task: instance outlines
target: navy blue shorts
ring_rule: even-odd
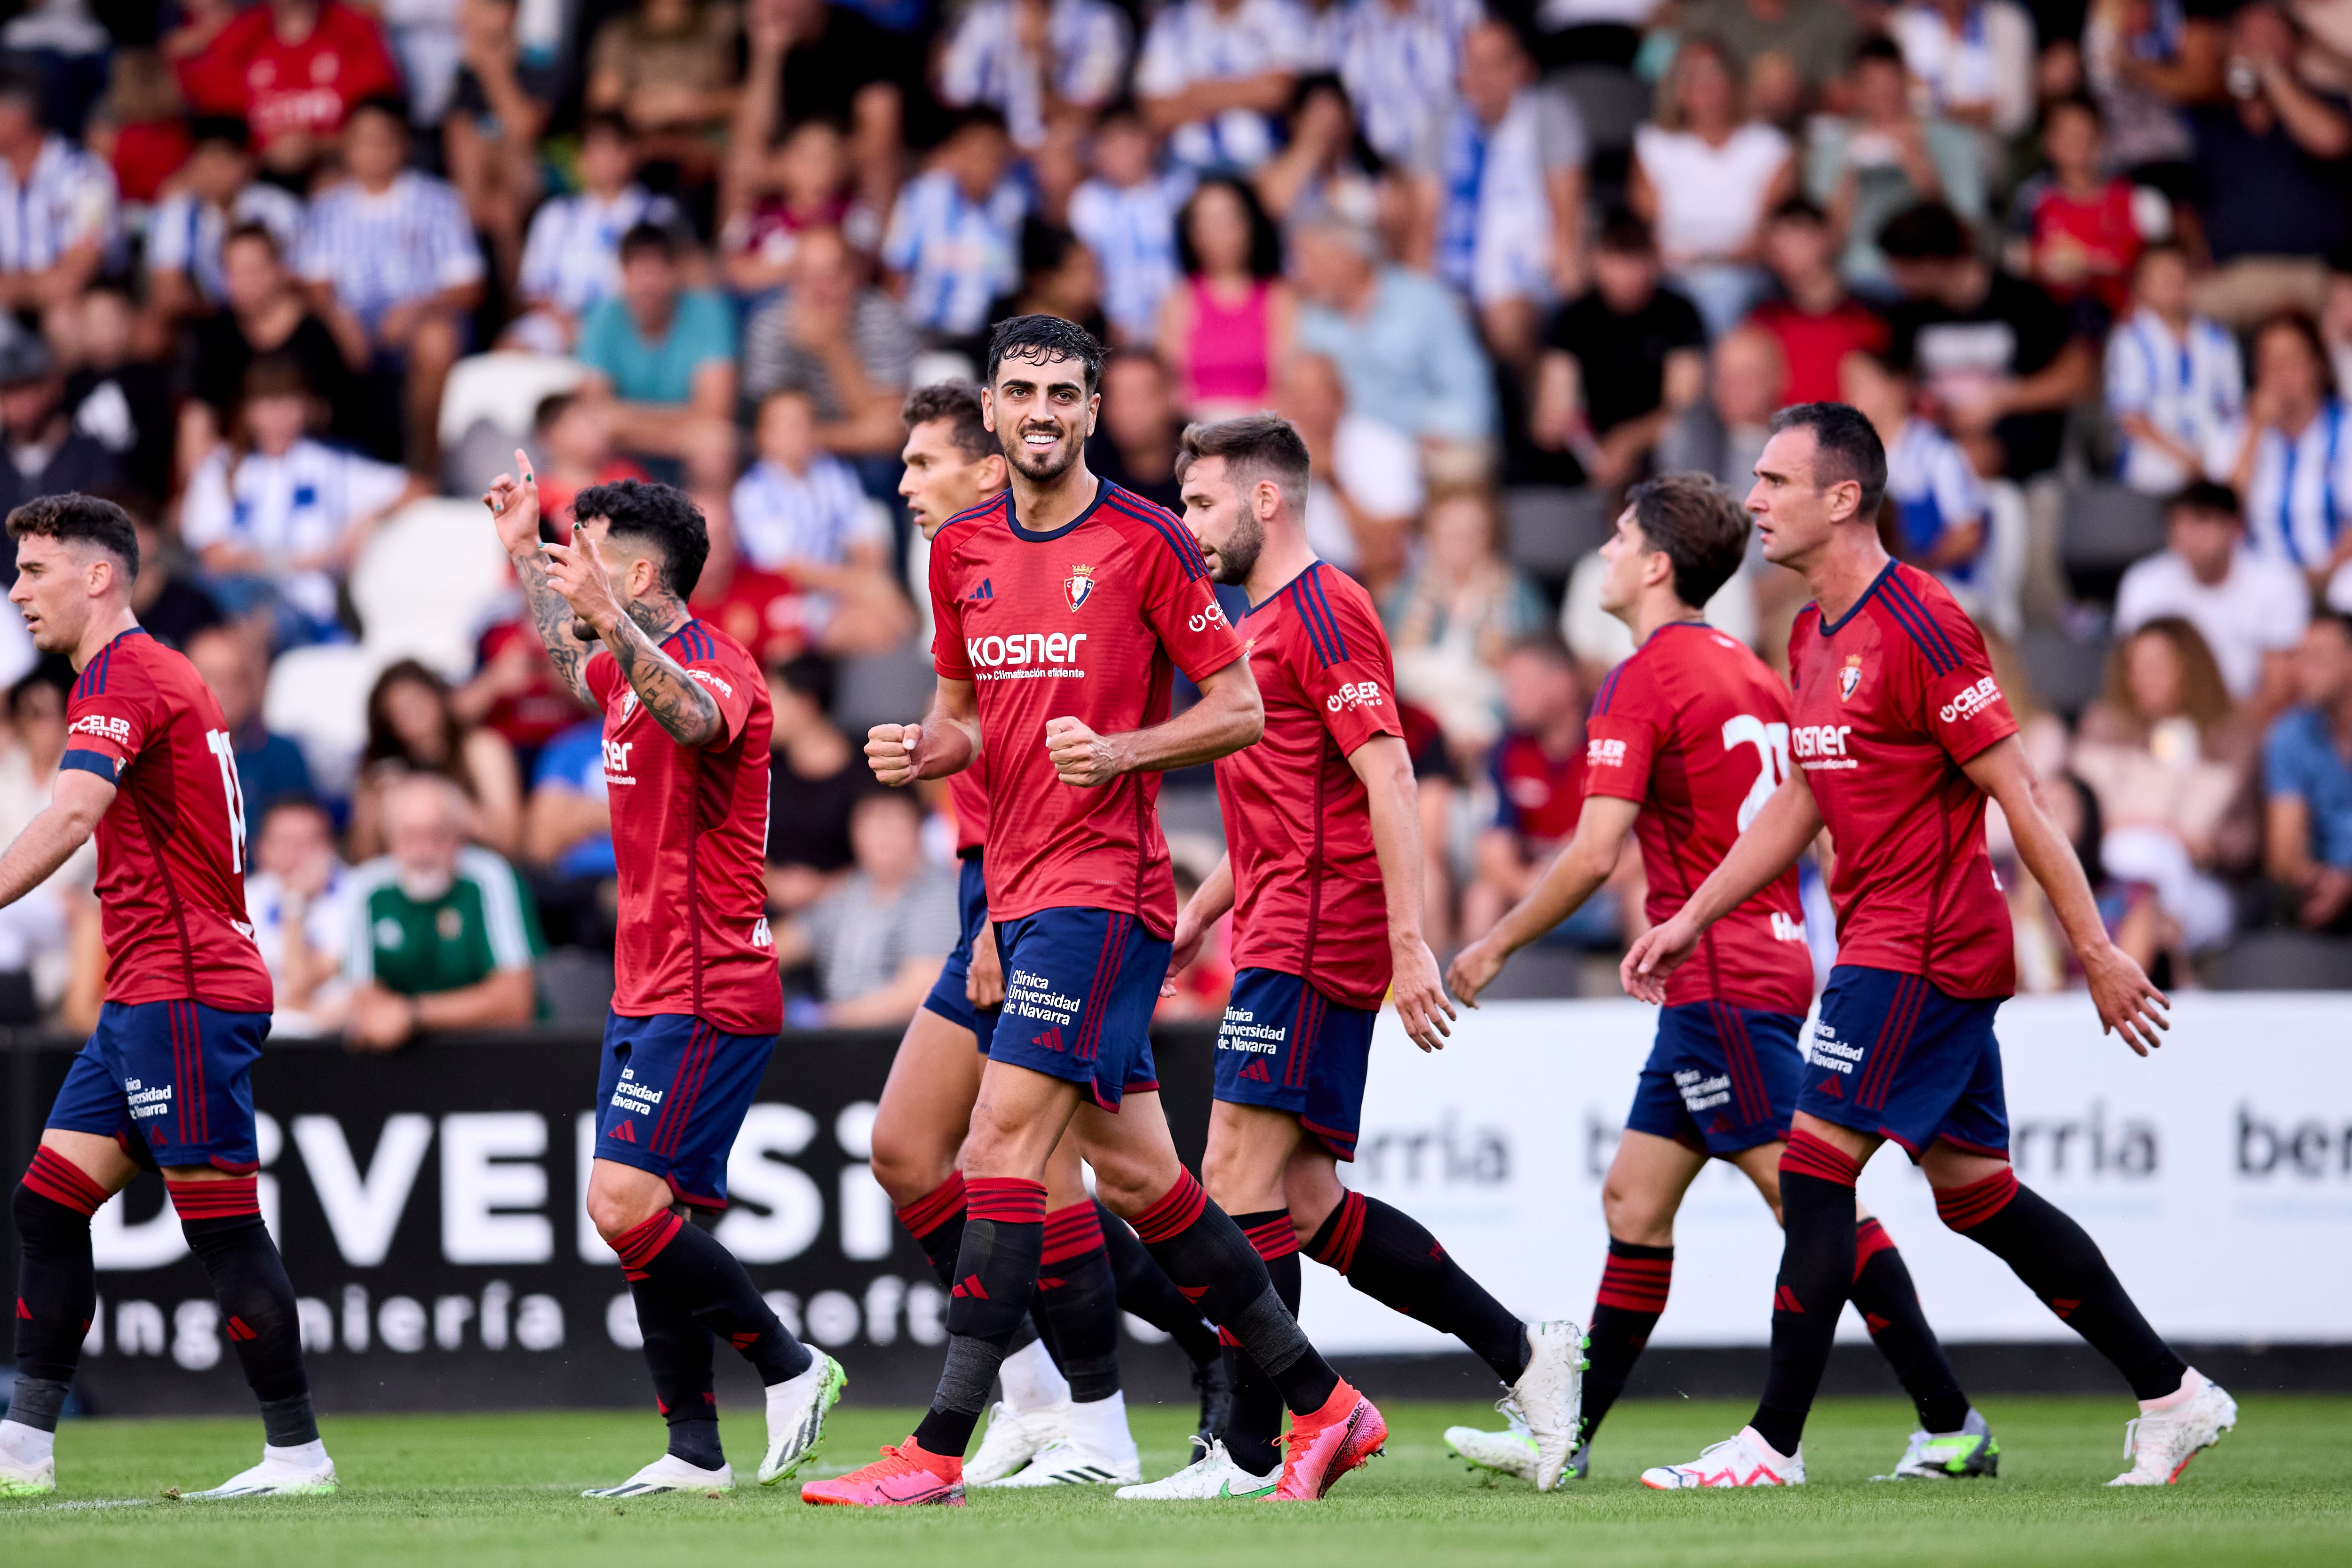
[[[724,1209],[729,1155],[776,1045],[775,1035],[730,1035],[690,1015],[657,1015],[639,1018],[609,1014],[600,1055],[594,1158],[616,1162],[665,1177],[677,1198],[696,1208]]]
[[[1133,914],[1085,909],[1052,909],[998,924],[995,934],[1006,982],[1005,1004],[989,1045],[989,1058],[1084,1085],[1095,1103],[1116,1112],[1126,1091],[1156,1091],[1159,1087],[1148,1034],[1170,960],[1172,944],[1156,937]]]
[[[1236,973],[1216,1045],[1213,1098],[1217,1100],[1271,1108],[1296,1115],[1303,1128],[1345,1162],[1354,1158],[1377,1011],[1359,1010],[1329,1000],[1301,977],[1268,969],[1246,968]]]
[[[157,1169],[205,1165],[241,1175],[259,1168],[249,1074],[270,1028],[267,1013],[224,1012],[188,999],[137,1004],[104,1003],[97,1029],[75,1058],[52,1109],[47,1127],[114,1138],[135,1161]]]
[[[922,1006],[974,1034],[980,1054],[988,1055],[991,1038],[1003,1009],[977,1010],[967,998],[966,987],[973,950],[988,921],[987,897],[981,858],[975,855],[961,858],[959,887],[961,927],[959,938]]]
[[[1919,976],[1843,964],[1833,969],[1811,1038],[1799,1109],[1832,1123],[1891,1139],[1916,1160],[1939,1138],[1965,1151],[2006,1158],[2010,1142],[2001,1068],[1992,1024],[2000,999],[1961,999],[1948,995]]]
[[[1626,1129],[1673,1140],[1718,1159],[1788,1137],[1804,1062],[1799,1041],[1802,1017],[1713,1001],[1663,1007],[1652,1054],[1643,1067]]]

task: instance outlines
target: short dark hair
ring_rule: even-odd
[[[635,145],[637,140],[635,128],[626,116],[614,110],[599,110],[584,115],[582,121],[581,136],[583,142],[589,136],[601,134],[614,137]]]
[[[1237,481],[1245,473],[1253,483],[1258,478],[1273,479],[1292,506],[1304,508],[1310,465],[1307,449],[1298,431],[1288,420],[1272,413],[1257,413],[1215,422],[1190,424],[1181,433],[1174,467],[1180,481],[1197,459],[1222,457]]]
[[[771,677],[788,689],[804,698],[821,710],[830,711],[835,689],[835,674],[832,661],[818,654],[803,653],[772,664],[768,668]]]
[[[244,117],[233,114],[200,114],[190,121],[191,145],[198,146],[213,143],[229,146],[241,153],[249,150],[251,142],[249,127]]]
[[[616,252],[621,262],[626,264],[635,255],[647,251],[657,251],[665,260],[675,261],[677,258],[677,245],[676,237],[670,229],[657,223],[639,222],[625,231],[619,241]]]
[[[1773,416],[1768,427],[1774,434],[1799,428],[1811,430],[1817,442],[1813,478],[1817,488],[1850,480],[1859,483],[1862,495],[1854,516],[1861,521],[1875,521],[1887,484],[1886,457],[1882,441],[1869,420],[1852,405],[1834,402],[1812,402],[1786,407]]]
[[[1173,229],[1180,272],[1188,278],[1200,272],[1201,261],[1192,246],[1190,231],[1192,216],[1200,198],[1211,189],[1225,189],[1242,205],[1251,237],[1247,268],[1253,278],[1263,279],[1279,277],[1283,271],[1283,247],[1279,230],[1269,216],[1261,199],[1249,183],[1231,174],[1216,174],[1202,180],[1183,204]]]
[[[988,457],[1002,455],[1003,448],[997,435],[986,427],[980,388],[967,380],[953,378],[914,389],[907,397],[901,410],[902,422],[909,433],[921,425],[934,421],[947,421],[951,443],[968,461],[977,462]]]
[[[124,588],[139,572],[140,552],[133,523],[124,509],[111,500],[78,492],[36,498],[16,508],[5,519],[5,529],[12,542],[37,536],[63,542],[88,541],[115,555],[125,567]]]
[[[1655,253],[1655,242],[1651,226],[1629,207],[1614,205],[1605,213],[1596,241],[1596,249],[1612,254],[1650,256]]]
[[[244,241],[257,241],[268,246],[275,258],[284,260],[284,247],[277,233],[263,222],[256,220],[238,223],[230,228],[224,237],[222,246],[224,252],[229,245]]]
[[[608,536],[625,536],[652,542],[663,555],[663,585],[683,601],[693,594],[710,549],[705,517],[683,491],[663,483],[625,479],[583,489],[574,499],[572,510],[576,522],[606,520]]]
[[[1867,62],[1889,63],[1898,68],[1906,67],[1906,58],[1898,43],[1884,32],[1872,32],[1863,37],[1852,50],[1851,60],[1852,67],[1858,67]]]
[[[1086,329],[1061,318],[1039,313],[1007,318],[993,328],[986,352],[985,383],[992,388],[1003,361],[1012,357],[1043,366],[1059,359],[1076,359],[1083,368],[1085,389],[1089,396],[1098,389],[1103,363],[1103,348]]]
[[[2335,626],[2348,640],[2352,640],[2352,614],[2325,604],[2314,607],[2307,624],[2315,626],[2324,624]]]
[[[2239,497],[2231,486],[2205,479],[2199,479],[2191,481],[2166,499],[2164,510],[2168,519],[2171,514],[2183,511],[2226,517],[2232,521],[2242,521],[2242,510]]]
[[[1743,564],[1751,522],[1744,507],[1709,474],[1692,472],[1663,476],[1637,485],[1627,497],[1637,524],[1651,548],[1665,555],[1672,565],[1675,596],[1687,606],[1703,607]]]
[[[544,395],[535,406],[532,422],[533,432],[542,433],[558,422],[580,399],[582,395],[576,391],[560,391]]]
[[[1880,229],[1877,237],[1879,247],[1888,258],[1899,261],[1956,260],[1969,256],[1972,247],[1968,227],[1949,206],[1939,201],[1924,201],[1906,206],[1891,216]]]
[[[2290,307],[2276,310],[2259,321],[2249,335],[2248,342],[2258,349],[2263,340],[2275,331],[2287,331],[2299,338],[2315,361],[2323,395],[2333,395],[2337,390],[2330,355],[2318,322],[2311,314],[2299,309]]]
[[[381,93],[364,97],[351,107],[345,121],[347,126],[364,113],[379,114],[391,119],[404,137],[410,134],[411,129],[408,105],[402,98],[392,94]]]
[[[950,137],[973,130],[988,131],[1002,136],[1010,136],[1009,121],[1003,110],[991,104],[974,103],[955,110],[950,119],[948,132]]]
[[[2076,92],[2053,99],[2044,106],[2042,117],[2042,125],[2044,130],[2063,112],[2078,112],[2088,115],[2103,131],[2106,122],[2105,114],[2096,100],[2085,93]]]
[[[1768,216],[1768,223],[1799,222],[1824,227],[1829,220],[1824,209],[1809,196],[1800,193],[1786,196],[1772,207]]]

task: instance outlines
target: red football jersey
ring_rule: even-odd
[[[1332,1000],[1366,1011],[1379,1008],[1392,975],[1383,881],[1375,856],[1367,791],[1347,758],[1376,735],[1402,736],[1390,646],[1373,603],[1360,584],[1320,561],[1247,613],[1239,626],[1265,710],[1265,732],[1255,744],[1216,761],[1214,770],[1235,889],[1233,964],[1299,975]]]
[[[1719,862],[1790,769],[1788,696],[1771,671],[1741,643],[1701,623],[1663,626],[1602,681],[1589,719],[1585,793],[1636,801],[1642,808],[1635,826],[1649,885],[1644,908],[1653,925],[1671,918]],[[1719,1000],[1749,1007],[1802,1016],[1812,999],[1812,969],[1804,934],[1797,873],[1793,868],[1709,929],[1696,956],[1667,978],[1668,1005]]]
[[[1572,838],[1580,815],[1584,791],[1585,749],[1574,749],[1557,758],[1547,752],[1537,736],[1512,731],[1502,736],[1490,757],[1489,772],[1496,791],[1497,809],[1494,826],[1521,837],[1534,851],[1547,851]]]
[[[949,782],[950,800],[957,834],[957,852],[960,857],[968,852],[984,849],[988,822],[988,796],[978,768],[971,768],[952,776]]]
[[[1830,889],[1839,916],[1839,963],[1920,975],[1951,996],[2003,997],[2014,991],[2013,929],[1985,841],[1985,797],[1959,766],[2019,728],[1992,675],[1979,630],[1935,577],[1908,565],[1891,562],[1858,603],[1833,626],[1811,605],[1798,616],[1789,645],[1794,700],[1790,749],[1819,805],[1836,851]]]
[[[781,980],[766,916],[764,862],[770,800],[772,710],[763,675],[741,644],[691,618],[660,645],[716,700],[721,732],[698,749],[680,746],[642,706],[614,658],[601,650],[585,666],[585,682],[604,710],[604,771],[620,886],[613,1011],[630,1017],[688,1013],[730,1033],[748,1035],[777,1031],[782,1021]]]
[[[352,7],[327,0],[310,34],[297,44],[278,39],[268,6],[256,6],[227,25],[208,54],[219,57],[220,68],[236,70],[243,86],[242,108],[257,145],[265,145],[291,132],[322,135],[339,131],[352,106],[372,96],[399,93],[401,81],[377,24]]]
[[[68,698],[66,767],[85,769],[115,783],[119,794],[99,823],[97,890],[109,965],[106,1001],[125,1004],[191,999],[223,1011],[270,1013],[273,985],[247,921],[243,862],[247,830],[232,739],[216,700],[186,658],[135,627],[120,635],[85,666]]]
[[[929,573],[935,616],[934,665],[943,678],[974,681],[983,742],[977,766],[990,803],[984,858],[991,916],[1000,922],[1055,907],[1130,911],[1162,940],[1172,936],[1175,910],[1171,871],[1156,810],[1160,774],[1132,773],[1095,789],[1060,784],[1044,742],[1049,718],[1074,716],[1102,735],[1160,724],[1170,713],[1173,667],[1200,680],[1244,656],[1240,642],[1217,603],[1198,543],[1174,515],[1105,480],[1092,503],[1068,525],[1039,533],[1019,525],[1009,491],[950,521],[934,539]]]

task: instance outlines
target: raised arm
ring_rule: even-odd
[[[1045,732],[1047,747],[1061,782],[1079,788],[1097,787],[1128,773],[1171,771],[1214,761],[1256,742],[1264,729],[1264,707],[1246,658],[1239,657],[1198,681],[1202,699],[1184,712],[1149,729],[1100,736],[1077,719],[1066,716],[1049,719]]]
[[[547,580],[576,619],[593,629],[649,714],[678,744],[699,748],[724,734],[727,726],[715,698],[659,647],[655,637],[677,626],[688,615],[683,602],[666,589],[658,588],[623,605],[615,595],[597,543],[585,531],[575,531],[572,546],[542,545]]]
[[[1773,793],[1724,859],[1673,918],[1647,932],[1631,946],[1621,964],[1621,981],[1628,994],[1656,1004],[1664,1002],[1664,978],[1690,956],[1706,928],[1746,901],[1791,866],[1820,832],[1823,820],[1802,770],[1796,771]]]
[[[550,581],[540,532],[541,509],[535,476],[525,452],[515,452],[520,480],[502,473],[482,498],[523,590],[530,616],[558,678],[584,704],[593,707],[595,702],[584,681],[584,666],[592,648],[574,637],[574,613]]]
[[[1612,875],[1640,812],[1639,802],[1597,794],[1585,798],[1573,838],[1558,853],[1535,887],[1483,937],[1465,947],[1455,957],[1446,976],[1453,994],[1466,1005],[1476,1007],[1478,994],[1495,980],[1511,955],[1541,937],[1581,907]]]

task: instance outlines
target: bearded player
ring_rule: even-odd
[[[875,726],[866,751],[877,776],[892,786],[981,768],[991,805],[983,867],[1006,992],[963,1151],[968,1213],[953,1276],[946,1363],[930,1407],[909,1439],[856,1473],[803,1487],[807,1501],[869,1506],[963,1502],[961,1457],[1033,1288],[1044,1243],[1046,1163],[1066,1131],[1075,1130],[1105,1202],[1129,1221],[1167,1274],[1268,1372],[1295,1416],[1277,1497],[1312,1500],[1380,1448],[1386,1431],[1378,1413],[1309,1346],[1250,1243],[1177,1160],[1153,1079],[1147,1027],[1166,973],[1175,918],[1172,877],[1155,807],[1160,771],[1212,762],[1255,741],[1264,724],[1259,694],[1192,537],[1173,516],[1093,476],[1082,453],[1099,410],[1100,345],[1071,322],[1033,314],[999,323],[989,345],[987,410],[1013,468],[1006,494],[940,531],[929,555],[939,692],[921,724]],[[1170,718],[1173,667],[1200,687],[1199,702]]]
[[[1746,647],[1706,626],[1702,607],[1742,564],[1750,526],[1746,511],[1709,477],[1684,474],[1637,486],[1602,552],[1601,605],[1628,625],[1637,647],[1600,686],[1589,721],[1586,799],[1575,836],[1528,897],[1454,960],[1447,978],[1455,996],[1473,1007],[1512,953],[1557,927],[1607,881],[1629,836],[1639,837],[1652,923],[1669,920],[1728,849],[1787,770],[1789,701],[1784,687]],[[1713,1157],[1745,1173],[1778,1215],[1780,1169],[1803,1063],[1798,1038],[1814,979],[1793,867],[1758,892],[1704,938],[1699,959],[1676,973],[1602,1194],[1609,1251],[1592,1318],[1575,1475],[1587,1473],[1590,1441],[1622,1389],[1666,1303],[1674,1265],[1673,1222],[1685,1191]],[[1903,1260],[1877,1220],[1858,1212],[1852,1300],[1916,1404],[1920,1424],[1893,1477],[1952,1479],[1995,1474],[1999,1449],[1959,1387],[1921,1310]],[[1517,1422],[1509,1431],[1450,1428],[1447,1442],[1474,1465],[1534,1479],[1538,1444]]]
[[[747,649],[685,608],[709,548],[704,518],[678,489],[628,479],[580,491],[569,543],[542,542],[537,482],[524,454],[517,452],[520,480],[502,475],[485,497],[556,674],[604,719],[604,772],[619,880],[614,992],[600,1056],[594,1154],[585,1199],[588,1215],[625,1268],[668,1440],[665,1455],[598,1497],[731,1489],[734,1476],[720,1446],[713,1386],[714,1334],[725,1336],[764,1383],[768,1441],[757,1479],[768,1486],[787,1479],[814,1454],[846,1376],[833,1358],[802,1345],[767,1304],[740,1262],[696,1220],[724,1210],[728,1158],[782,1028],[782,985],[764,910],[771,720],[765,680]]]
[[[1423,1051],[1442,1048],[1452,1013],[1422,930],[1423,863],[1413,771],[1398,718],[1389,644],[1371,599],[1357,583],[1317,559],[1303,531],[1309,457],[1297,430],[1276,416],[1257,415],[1186,429],[1177,460],[1186,518],[1217,581],[1244,588],[1252,606],[1238,626],[1267,717],[1261,740],[1214,764],[1229,853],[1181,912],[1173,963],[1189,963],[1215,921],[1233,910],[1235,976],[1216,1052],[1214,1099],[1204,1163],[1209,1193],[1251,1239],[1294,1314],[1299,1300],[1301,1247],[1368,1295],[1459,1339],[1491,1366],[1537,1437],[1538,1489],[1553,1489],[1576,1439],[1580,1332],[1573,1322],[1524,1323],[1482,1288],[1410,1215],[1341,1185],[1337,1163],[1353,1158],[1377,1009],[1392,986],[1399,1020]],[[1263,1497],[1278,1484],[1278,1394],[1235,1350],[1234,1412],[1223,1435],[1178,1474],[1118,1494],[1136,1500]]]
[[[1004,1397],[992,1410],[978,1451],[963,1468],[967,1484],[1024,1486],[1137,1481],[1140,1465],[1126,1419],[1117,1350],[1119,1311],[1128,1310],[1171,1333],[1193,1361],[1204,1434],[1221,1427],[1229,1397],[1218,1341],[1122,1221],[1100,1209],[1085,1188],[1075,1140],[1066,1135],[1048,1165],[1046,1236],[1034,1318],[1042,1322],[1052,1344],[1021,1323],[999,1373]],[[967,769],[947,781],[958,835],[962,922],[958,943],[899,1044],[872,1127],[872,1168],[906,1228],[926,1253],[943,1288],[950,1289],[966,1214],[964,1175],[956,1167],[1003,994],[982,866],[989,800],[978,769]],[[995,434],[987,427],[979,387],[955,380],[916,390],[905,403],[904,474],[898,488],[926,541],[953,519],[1003,492],[1008,468]]]
[[[187,659],[142,630],[128,602],[140,555],[131,519],[111,501],[69,493],[29,501],[6,518],[18,573],[9,595],[42,652],[67,654],[79,675],[68,702],[66,743],[51,800],[0,857],[0,906],[40,887],[95,832],[108,984],[98,1028],[72,1063],[12,1205],[20,1251],[14,1394],[0,1426],[0,1496],[53,1492],[55,1429],[97,1301],[89,1223],[96,1209],[143,1168],[160,1170],[186,1239],[211,1282],[226,1333],[262,1410],[263,1461],[198,1498],[330,1494],[339,1484],[313,1417],[292,1287],[257,1206],[256,1122],[248,1075],[269,1029],[273,987],[247,922],[243,884],[246,821],[230,734],[218,704]]]
[[[1664,1004],[1678,970],[1706,954],[1706,934],[1777,881],[1826,825],[1836,849],[1830,890],[1839,911],[1838,962],[1822,999],[1780,1176],[1785,1242],[1772,1311],[1771,1363],[1761,1401],[1747,1427],[1691,1462],[1646,1470],[1643,1481],[1655,1489],[1802,1484],[1801,1435],[1856,1268],[1855,1177],[1883,1142],[1897,1142],[1926,1175],[1945,1224],[1996,1254],[2067,1324],[2116,1367],[2140,1402],[2126,1444],[2134,1464],[2111,1485],[2167,1485],[2236,1421],[2235,1404],[2154,1333],[2087,1233],[2015,1178],[1993,1015],[2015,984],[2011,917],[1986,847],[1986,801],[1999,801],[2024,866],[2040,883],[2081,964],[2101,1023],[2142,1056],[2159,1044],[2168,1002],[2107,935],[2079,861],[2047,806],[1974,625],[1934,577],[1886,557],[1874,524],[1886,480],[1885,453],[1867,419],[1848,405],[1816,402],[1777,414],[1748,499],[1768,560],[1801,572],[1814,595],[1791,632],[1791,771],[1763,799],[1730,852],[1673,916],[1631,946],[1620,972],[1629,994]]]

